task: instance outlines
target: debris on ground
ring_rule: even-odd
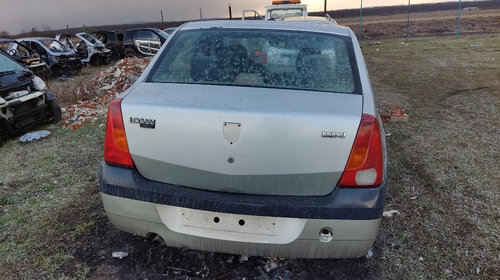
[[[420,261],[424,261],[424,258],[423,257],[419,257],[418,260]]]
[[[244,255],[241,255],[240,259],[239,260],[240,263],[243,263],[248,261],[248,256]]]
[[[112,255],[113,259],[114,258],[122,259],[128,256],[128,253],[126,252],[120,251],[116,251],[118,252],[113,252]]]
[[[27,133],[21,136],[19,139],[20,142],[25,143],[34,141],[39,140],[48,136],[52,133],[51,132],[47,130],[39,130],[41,131],[36,131]]]
[[[383,123],[390,122],[388,121],[395,122],[401,121],[405,122],[409,121],[409,115],[408,115],[403,111],[405,110],[401,108],[397,105],[393,104],[392,105],[390,109],[384,109],[388,112],[385,114],[380,114],[381,119]]]
[[[62,108],[63,118],[64,119],[63,126],[68,127],[72,130],[78,129],[84,124],[96,121],[98,118],[106,115],[108,104],[118,95],[130,87],[142,73],[150,62],[151,58],[127,58],[120,60],[114,65],[98,73],[88,82],[84,84],[76,90],[75,96],[84,101],[78,101],[77,104]]]
[[[374,256],[373,248],[370,248],[366,255],[365,254],[365,258],[370,259]]]
[[[397,210],[389,210],[387,211],[383,211],[383,217],[387,218],[391,218],[395,215],[399,215],[401,213]]]

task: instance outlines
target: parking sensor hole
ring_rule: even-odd
[[[220,221],[219,217],[214,217],[214,221],[215,223],[219,223]]]
[[[234,160],[231,156],[228,160],[228,163],[233,163],[234,161]]]
[[[239,225],[242,226],[244,226],[245,225],[245,221],[242,219],[239,220]]]
[[[322,229],[322,234],[327,235],[329,234],[329,231],[326,229]]]

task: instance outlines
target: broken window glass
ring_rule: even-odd
[[[360,93],[360,88],[358,74],[351,41],[349,37],[321,33],[267,30],[237,30],[233,29],[211,30],[206,29],[183,31],[177,34],[167,51],[159,58],[149,78],[153,82],[176,83],[186,83],[247,86],[312,90],[347,93]]]

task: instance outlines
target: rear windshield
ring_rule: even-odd
[[[208,29],[179,31],[162,54],[153,68],[148,78],[148,82],[202,84],[228,85],[296,89],[348,93],[361,93],[358,71],[356,65],[352,43],[349,37],[318,33],[290,31],[262,30]]]

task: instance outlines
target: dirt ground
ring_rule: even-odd
[[[53,133],[45,140],[21,145],[13,138],[0,149],[0,279],[497,279],[500,274],[500,209],[500,182],[498,157],[500,90],[500,38],[496,36],[468,36],[457,40],[453,37],[419,39],[402,43],[400,39],[362,44],[380,111],[384,113],[394,104],[404,109],[410,117],[409,122],[390,122],[385,124],[389,162],[389,186],[385,210],[397,210],[399,214],[383,220],[379,235],[369,255],[359,259],[345,260],[298,260],[232,255],[166,247],[154,241],[118,231],[108,221],[103,211],[98,189],[98,174],[103,155],[103,143],[105,119],[101,117],[74,130],[60,124],[41,127]],[[50,85],[59,88],[59,96],[72,86],[71,81],[57,81]],[[79,78],[82,83],[98,71],[90,69]],[[113,252],[125,252],[129,255],[121,259],[111,257]],[[71,104],[71,96],[64,103]]]

